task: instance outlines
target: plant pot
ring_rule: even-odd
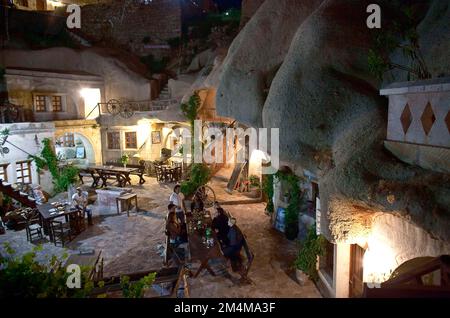
[[[294,240],[297,238],[298,234],[298,225],[296,224],[287,224],[285,230],[285,235],[288,240]]]
[[[249,192],[243,194],[246,196],[250,198],[260,198],[261,196],[261,190],[258,188],[251,188],[250,187]]]
[[[301,270],[300,269],[296,269],[295,275],[296,277],[296,279],[300,286],[305,286],[306,283],[309,279],[307,275]]]

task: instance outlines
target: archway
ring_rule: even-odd
[[[92,164],[96,163],[96,159],[95,152],[94,148],[89,138],[78,132],[74,132],[62,131],[56,135],[55,142],[55,151],[58,156],[63,160],[77,164],[84,165]]]

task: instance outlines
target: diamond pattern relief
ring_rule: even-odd
[[[424,112],[421,117],[421,119],[422,125],[426,135],[428,135],[430,131],[436,120],[436,118],[432,108],[431,104],[428,102],[425,108]]]
[[[412,122],[412,115],[411,113],[409,104],[406,104],[404,109],[400,118],[404,133],[406,134]]]
[[[445,119],[445,121],[447,128],[450,134],[450,111],[449,111]]]

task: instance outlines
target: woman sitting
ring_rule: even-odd
[[[183,243],[182,236],[182,227],[178,219],[174,210],[175,206],[176,205],[170,204],[168,208],[169,208],[169,212],[166,225],[166,232],[169,237],[170,243],[176,247],[182,243]]]

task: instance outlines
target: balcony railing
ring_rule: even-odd
[[[163,111],[169,108],[169,106],[174,105],[179,103],[178,99],[158,100],[132,101],[121,101],[113,99],[105,103],[100,103],[97,105],[100,111],[100,115],[107,114],[115,115],[119,115],[125,118],[129,118],[134,115],[135,112],[156,112]]]

